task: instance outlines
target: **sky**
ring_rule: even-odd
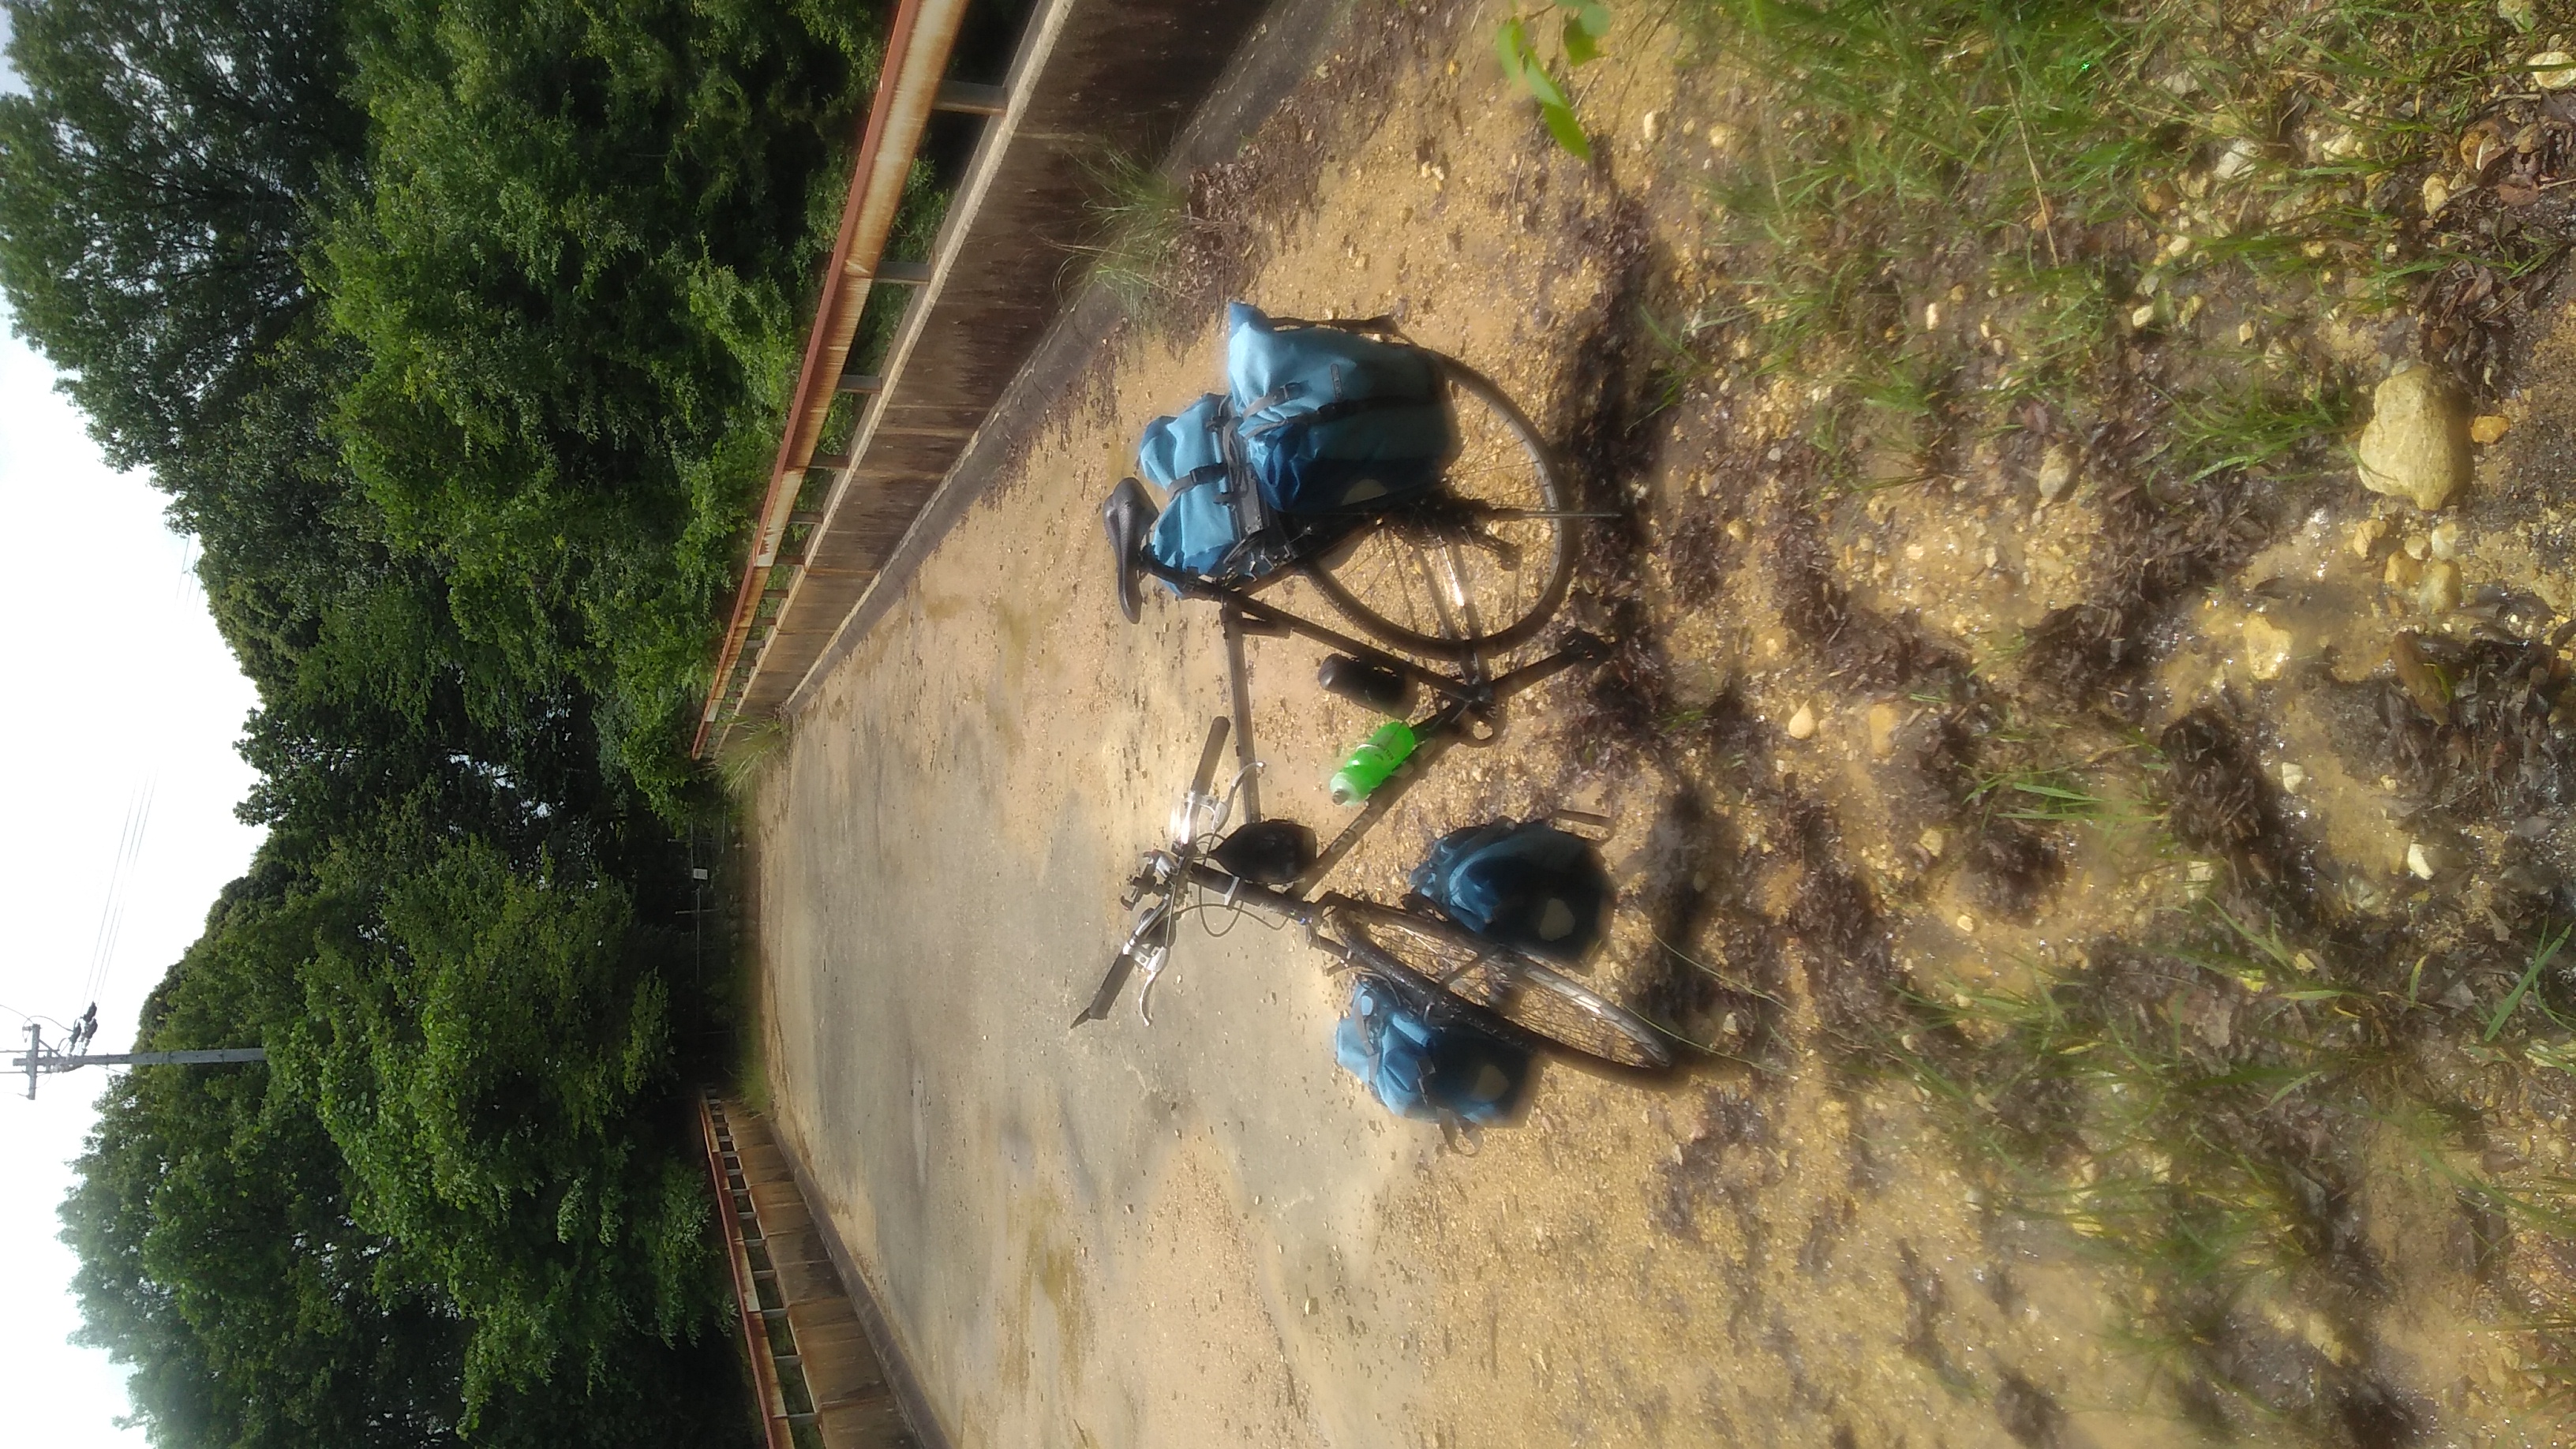
[[[110,470],[44,360],[12,334],[0,341],[0,616],[13,621],[0,654],[17,685],[0,719],[0,757],[9,760],[6,829],[0,829],[0,910],[12,924],[10,949],[0,953],[0,1047],[23,1050],[25,1014],[68,1021],[88,1003],[93,979],[101,1026],[93,1050],[126,1050],[143,998],[199,930],[219,889],[244,871],[262,834],[233,815],[255,776],[232,749],[256,698],[215,629],[192,571],[193,546],[165,526],[162,497],[142,474]],[[68,1284],[75,1265],[55,1217],[107,1075],[91,1069],[42,1079],[36,1100],[24,1099],[25,1077],[0,1076],[0,1300],[0,1394],[11,1442],[80,1448],[143,1445],[142,1433],[115,1424],[128,1410],[122,1373],[100,1352],[66,1342],[80,1320]]]
[[[0,1044],[23,1049],[24,1012],[66,1020],[82,1009],[95,974],[102,1050],[129,1046],[140,1000],[198,929],[218,889],[244,869],[260,835],[231,814],[254,777],[230,746],[255,698],[215,631],[188,565],[194,551],[164,526],[161,498],[143,477],[110,471],[44,361],[8,332],[5,304],[0,304],[0,611],[17,623],[5,648],[19,708],[0,712],[0,756],[14,762],[6,830],[0,830],[0,906],[13,923],[14,952],[0,953]],[[68,1287],[75,1260],[57,1238],[55,1208],[71,1182],[69,1164],[92,1125],[104,1074],[96,1069],[45,1079],[34,1102],[23,1099],[24,1079],[0,1077],[0,1160],[11,1164],[0,1201],[0,1404],[7,1404],[13,1441],[80,1448],[143,1445],[142,1432],[115,1424],[128,1411],[123,1374],[102,1352],[68,1343],[79,1317]],[[0,60],[0,93],[23,89]],[[9,12],[0,7],[0,46],[9,36]],[[123,911],[108,918],[111,888]]]

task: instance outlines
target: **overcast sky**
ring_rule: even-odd
[[[5,636],[10,707],[0,711],[0,757],[8,760],[9,810],[0,838],[0,909],[11,923],[11,949],[0,953],[0,1042],[22,1049],[27,1014],[67,1021],[84,1008],[93,978],[101,1025],[96,1050],[125,1050],[143,997],[194,937],[220,887],[243,871],[261,835],[232,814],[254,777],[232,749],[256,697],[216,632],[191,569],[192,547],[165,527],[162,498],[142,475],[110,471],[43,360],[12,335],[0,342],[0,615],[13,623]],[[0,1392],[11,1442],[81,1449],[145,1442],[113,1421],[128,1411],[121,1374],[101,1352],[66,1343],[79,1321],[68,1287],[75,1260],[59,1242],[56,1215],[106,1074],[93,1069],[43,1080],[36,1101],[24,1100],[25,1077],[0,1077],[0,1303]]]

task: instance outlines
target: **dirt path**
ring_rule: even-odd
[[[1856,498],[1818,523],[1749,404],[1707,394],[1650,419],[1641,302],[1691,290],[1718,75],[1670,70],[1671,38],[1626,31],[1583,105],[1606,155],[1590,170],[1557,155],[1493,82],[1487,9],[1368,10],[1240,164],[1209,184],[1261,204],[1207,243],[1175,324],[1133,326],[1096,357],[1067,413],[949,536],[807,711],[757,803],[769,1047],[777,1113],[914,1346],[925,1383],[960,1444],[2160,1445],[2203,1442],[2170,1361],[2123,1339],[2137,1280],[2087,1254],[2087,1235],[1998,1213],[1918,1080],[1850,1069],[1865,1004],[1904,987],[1935,1000],[2027,981],[2202,889],[2207,864],[2112,829],[2047,834],[2047,882],[2017,896],[2010,861],[1962,870],[1957,804],[1896,767],[1942,719],[1907,691],[1905,654],[1971,649],[2083,594],[2079,556],[2103,506],[2086,494],[2037,510],[2027,482]],[[1337,884],[1379,892],[1447,825],[1572,803],[1617,816],[1608,852],[1628,906],[1605,970],[1735,1055],[1651,1089],[1549,1068],[1528,1121],[1458,1155],[1432,1127],[1391,1120],[1331,1063],[1339,995],[1301,944],[1247,922],[1221,941],[1186,935],[1149,1028],[1132,1012],[1067,1033],[1122,926],[1117,883],[1158,830],[1223,689],[1212,618],[1156,601],[1139,628],[1118,619],[1093,510],[1128,465],[1138,424],[1217,383],[1216,299],[1233,291],[1285,315],[1398,313],[1416,337],[1488,369],[1653,520],[1637,603],[1653,618],[1653,680],[1614,729],[1618,690],[1568,679],[1535,696],[1498,749],[1453,757],[1387,821]],[[2322,1313],[2275,1305],[2238,1329],[2249,1370],[2301,1376],[2350,1443],[2391,1444],[2438,1423],[2442,1442],[2556,1443],[2518,1407],[2511,1345],[2482,1333],[2457,1226],[2394,1194],[2366,1230],[2390,1279],[2419,1287]],[[1325,773],[1371,721],[1312,690],[1309,650],[1255,645],[1269,811],[1329,825]],[[2237,669],[2246,603],[2219,599],[2167,656],[2168,719]],[[2352,848],[2402,872],[2405,832],[2362,806],[2323,747],[2308,753],[2312,811],[2348,811]],[[2266,577],[2331,570],[2351,515],[2277,540]],[[1813,537],[1811,570],[1754,564],[1758,546]],[[1728,981],[1696,984],[1682,952]]]

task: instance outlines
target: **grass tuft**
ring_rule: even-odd
[[[1191,224],[1186,191],[1182,186],[1136,156],[1113,147],[1082,155],[1080,163],[1096,194],[1086,205],[1094,226],[1095,240],[1074,248],[1078,257],[1088,261],[1090,279],[1105,288],[1133,313],[1169,295],[1174,261]]]

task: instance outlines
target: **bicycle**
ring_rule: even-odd
[[[1213,792],[1229,722],[1221,715],[1213,721],[1192,783],[1173,813],[1168,845],[1148,851],[1121,898],[1137,915],[1090,1003],[1074,1018],[1073,1026],[1106,1018],[1134,972],[1144,972],[1137,1010],[1149,1024],[1152,986],[1169,964],[1179,921],[1202,910],[1253,910],[1304,928],[1309,944],[1340,959],[1340,969],[1369,969],[1435,1025],[1458,1022],[1530,1051],[1570,1050],[1623,1069],[1662,1070],[1674,1060],[1662,1032],[1644,1019],[1532,955],[1476,936],[1416,898],[1397,908],[1335,892],[1307,900],[1302,890],[1316,875],[1310,834],[1301,848],[1280,849],[1303,830],[1284,821],[1252,822],[1229,835],[1224,829],[1248,770],[1222,796]]]
[[[1308,582],[1361,630],[1393,648],[1451,661],[1507,651],[1534,638],[1565,599],[1575,560],[1569,522],[1608,514],[1572,510],[1564,474],[1535,426],[1489,378],[1457,359],[1419,348],[1438,373],[1460,444],[1437,486],[1417,496],[1357,510],[1290,517],[1268,513],[1247,480],[1235,490],[1245,517],[1246,576],[1227,582],[1163,569],[1144,552],[1156,510],[1137,479],[1123,479],[1103,506],[1103,521],[1119,561],[1119,605],[1130,623],[1141,619],[1140,575],[1152,573],[1188,596],[1235,603],[1298,578]],[[1388,318],[1282,324],[1323,326],[1410,343]]]

